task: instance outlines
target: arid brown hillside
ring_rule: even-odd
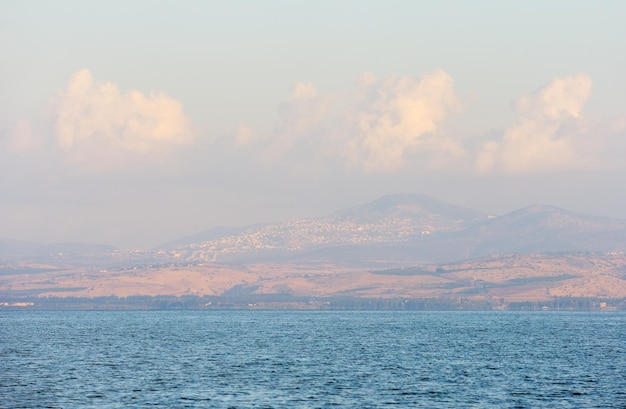
[[[586,297],[619,298],[626,297],[626,257],[622,254],[500,255],[455,263],[422,265],[402,268],[371,270],[323,264],[309,265],[260,263],[236,267],[213,264],[183,267],[160,267],[89,271],[82,269],[66,269],[51,265],[3,266],[4,273],[0,282],[0,299],[55,297],[89,297],[112,296],[125,297],[135,295],[156,296],[211,295],[215,296],[265,294],[320,297],[441,298],[451,299],[488,300],[497,303],[546,300],[556,297]]]
[[[443,203],[423,195],[394,195],[319,218],[298,219],[237,229],[222,228],[191,236],[150,251],[138,251],[71,244],[42,245],[38,246],[7,240],[0,242],[0,303],[40,299],[44,297],[78,297],[82,298],[144,296],[187,296],[274,300],[279,298],[342,297],[357,299],[424,299],[431,298],[503,305],[513,302],[548,300],[564,297],[619,299],[626,296],[626,220],[588,216],[549,206],[531,206],[500,216],[491,216],[469,209]]]

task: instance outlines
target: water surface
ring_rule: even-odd
[[[4,311],[0,313],[0,407],[11,408],[119,408],[136,407],[195,408],[205,407],[220,408],[432,407],[565,408],[626,408],[626,313],[497,312],[375,312],[285,311],[50,311]]]

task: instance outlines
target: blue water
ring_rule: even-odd
[[[622,313],[496,312],[369,312],[287,311],[154,311],[76,312],[0,311],[0,408],[113,408],[146,407],[181,408],[253,408],[400,407],[449,408],[465,407],[524,408],[626,408],[626,315]]]

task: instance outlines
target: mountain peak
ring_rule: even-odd
[[[371,210],[386,211],[393,210],[391,209],[407,206],[418,206],[424,209],[433,209],[441,206],[445,204],[429,196],[422,194],[391,194],[379,198],[363,206]]]
[[[517,210],[511,213],[515,213],[535,214],[539,213],[573,213],[569,211],[558,207],[549,205],[539,204],[533,204],[535,205],[530,205]]]
[[[573,244],[576,236],[580,240],[586,236],[590,241],[592,237],[617,231],[623,232],[626,227],[626,221],[622,220],[578,214],[561,208],[547,205],[532,205],[514,211],[488,221],[491,229],[496,229],[503,232],[509,232],[509,237],[526,232],[533,231],[535,239],[544,242],[551,242],[563,241],[565,237],[570,237]],[[577,247],[572,244],[572,248]]]
[[[425,194],[391,194],[379,198],[363,205],[343,210],[332,215],[336,216],[348,218],[370,219],[382,217],[402,217],[406,218],[425,217],[436,217],[453,221],[455,220],[476,221],[485,219],[486,215],[475,210],[442,202]]]
[[[464,258],[505,253],[596,251],[626,251],[626,220],[589,216],[548,205],[533,205],[493,218],[485,214],[465,207],[448,204],[423,194],[394,194],[381,197],[368,203],[317,218],[301,218],[240,228],[216,228],[166,244],[143,256],[162,262],[164,257],[174,263],[192,263],[264,260],[282,260],[306,257],[361,263],[371,260],[394,262],[411,260],[417,262],[452,261]],[[89,248],[72,245],[30,245],[0,239],[0,255],[35,255],[43,259],[51,254],[85,255],[90,256],[113,251],[109,248]]]

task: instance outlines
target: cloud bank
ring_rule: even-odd
[[[588,154],[585,131],[588,123],[581,117],[581,110],[591,91],[592,80],[586,73],[554,79],[545,86],[533,92],[520,97],[514,106],[517,116],[515,123],[507,127],[501,140],[486,142],[477,158],[477,167],[480,172],[503,172],[511,174],[535,173],[549,171],[569,170],[589,166],[594,159]]]
[[[487,139],[474,135],[457,135],[449,132],[451,122],[463,109],[461,99],[455,92],[453,78],[441,69],[417,79],[410,76],[390,76],[379,79],[370,74],[362,74],[352,89],[342,93],[319,93],[313,83],[297,83],[279,109],[274,133],[262,136],[244,127],[236,132],[237,145],[258,149],[260,161],[265,164],[298,167],[329,166],[336,170],[369,174],[381,173],[445,171],[455,173],[526,175],[608,168],[617,166],[612,151],[625,151],[621,128],[585,118],[582,109],[591,94],[592,79],[583,73],[555,78],[539,89],[518,97],[512,106],[516,117],[513,122],[490,134]]]
[[[274,128],[265,131],[249,126],[246,117],[229,134],[195,135],[182,103],[164,94],[121,90],[113,83],[96,81],[88,70],[81,70],[50,100],[50,118],[28,118],[0,131],[0,208],[11,216],[0,227],[6,231],[21,232],[27,226],[42,237],[70,240],[74,231],[85,237],[114,242],[135,230],[159,234],[160,224],[153,220],[172,220],[170,228],[192,231],[202,223],[238,225],[296,215],[294,202],[309,208],[314,215],[331,197],[358,197],[363,201],[379,195],[401,191],[424,191],[434,194],[491,196],[494,191],[523,200],[543,188],[543,194],[568,195],[579,187],[579,180],[587,178],[586,190],[618,189],[626,152],[626,113],[605,121],[586,119],[582,110],[591,93],[592,80],[585,73],[555,78],[539,89],[518,97],[513,106],[516,117],[510,124],[495,124],[492,133],[477,135],[455,135],[452,130],[462,128],[451,123],[463,114],[462,97],[455,92],[453,78],[441,69],[420,77],[394,75],[380,78],[363,73],[349,89],[338,92],[323,92],[311,82],[296,83],[277,109]]]
[[[195,172],[202,166],[218,167],[228,163],[238,163],[253,173],[261,166],[265,169],[297,170],[298,174],[346,173],[359,174],[444,171],[450,173],[501,174],[518,175],[606,168],[625,150],[623,118],[618,116],[613,125],[590,121],[582,115],[583,106],[591,94],[592,80],[587,74],[579,74],[555,78],[539,89],[519,97],[514,103],[515,121],[485,139],[451,133],[448,126],[462,111],[461,98],[455,93],[453,77],[440,69],[420,77],[394,75],[380,78],[368,73],[360,75],[352,88],[342,92],[320,93],[312,82],[296,83],[279,107],[273,132],[261,132],[246,125],[244,120],[232,133],[219,138],[206,137],[200,146],[180,102],[160,92],[145,94],[134,90],[122,91],[113,83],[96,81],[89,70],[83,69],[75,73],[51,101],[52,125],[50,130],[23,120],[4,133],[2,146],[6,153],[23,156],[31,152],[56,158],[66,165],[84,170],[100,172],[134,166],[157,164],[174,166],[178,163]],[[325,172],[314,172],[313,168],[326,168]],[[190,157],[181,163],[181,154]]]
[[[342,163],[344,167],[368,172],[391,171],[401,168],[411,153],[426,151],[449,155],[463,153],[462,148],[453,140],[440,133],[440,125],[450,114],[459,110],[461,104],[454,92],[452,78],[441,69],[418,79],[408,76],[390,76],[379,80],[370,74],[363,74],[358,80],[355,87],[347,93],[319,95],[312,83],[298,83],[278,110],[278,120],[274,133],[263,141],[266,145],[263,151],[264,162],[276,162],[290,155],[315,157],[324,160],[333,159]]]
[[[181,103],[160,92],[156,92],[146,95],[134,90],[121,92],[115,84],[109,82],[103,83],[95,82],[90,70],[84,69],[75,73],[68,82],[66,89],[61,90],[52,101],[51,105],[55,123],[54,127],[57,145],[63,150],[65,159],[71,163],[83,165],[103,165],[105,161],[122,157],[129,153],[138,154],[157,154],[162,153],[173,147],[191,142],[193,135],[190,119],[184,114]]]
[[[460,107],[460,103],[454,92],[452,78],[441,69],[418,80],[408,76],[393,76],[379,80],[370,75],[365,75],[361,77],[354,105],[347,117],[344,131],[348,138],[347,145],[343,152],[351,164],[355,164],[368,170],[391,170],[400,167],[404,162],[406,153],[413,149],[427,148],[432,151],[447,152],[452,142],[437,134],[441,123],[449,114]],[[459,150],[460,146],[452,149]]]

